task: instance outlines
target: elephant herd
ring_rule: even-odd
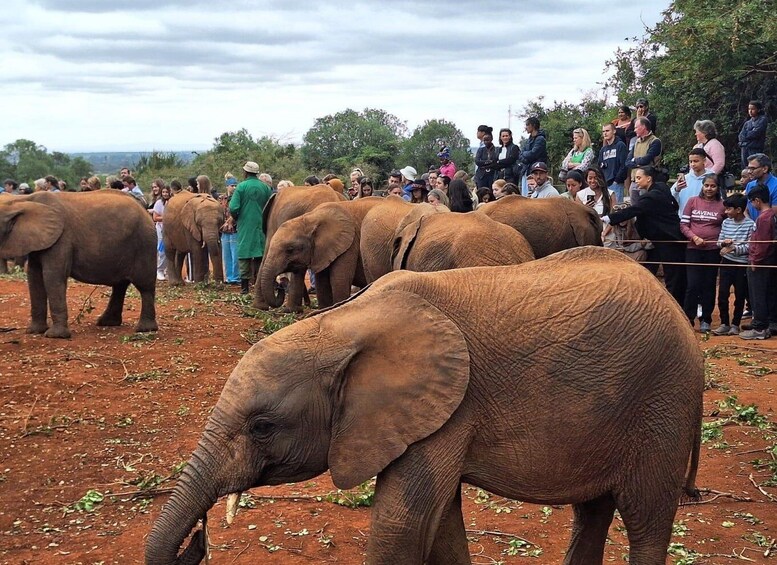
[[[208,556],[207,514],[220,497],[227,497],[227,514],[233,516],[240,492],[256,487],[308,480],[328,470],[338,488],[350,488],[377,475],[366,561],[370,565],[454,565],[471,563],[462,509],[461,483],[534,504],[573,504],[574,522],[565,565],[602,564],[609,527],[617,509],[628,532],[630,563],[663,565],[680,496],[697,496],[695,482],[700,450],[704,364],[694,333],[674,300],[647,270],[620,253],[599,247],[600,219],[587,208],[563,199],[532,200],[510,195],[466,215],[440,211],[393,197],[346,201],[328,187],[290,187],[274,197],[265,210],[267,246],[253,298],[256,306],[299,308],[305,295],[304,274],[310,267],[316,274],[320,311],[259,341],[244,355],[228,379],[196,449],[147,538],[144,558],[148,565],[199,563]],[[67,275],[88,283],[113,285],[111,301],[97,323],[120,324],[124,294],[130,282],[139,288],[143,304],[138,331],[154,331],[155,231],[147,213],[122,193],[44,194],[0,200],[0,256],[30,255],[28,276],[32,306],[31,330],[55,337],[67,336],[65,294]],[[277,274],[292,272],[288,296],[276,288]],[[47,329],[46,302],[51,306],[52,327]],[[351,287],[370,285],[351,297]]]
[[[261,309],[281,306],[285,297],[287,310],[300,312],[305,293],[304,280],[305,271],[310,268],[315,274],[319,307],[328,307],[349,298],[352,286],[364,287],[393,270],[434,271],[468,267],[519,264],[569,248],[586,245],[601,245],[601,224],[595,213],[568,200],[547,201],[511,196],[483,206],[475,212],[464,214],[446,213],[448,209],[409,203],[398,197],[371,197],[348,201],[325,185],[313,187],[291,187],[274,196],[265,209],[267,243],[255,290],[254,306]],[[274,282],[281,273],[291,273],[288,297]]]

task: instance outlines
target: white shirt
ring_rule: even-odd
[[[585,188],[577,193],[577,199],[584,204],[586,204],[589,196],[595,196],[594,191],[590,188]],[[604,214],[603,195],[602,193],[602,197],[595,201],[595,204],[593,208],[597,213],[600,217]],[[614,194],[613,190],[609,190],[609,195],[611,199]]]

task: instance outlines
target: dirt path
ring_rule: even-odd
[[[107,288],[71,283],[69,297],[72,340],[59,341],[24,334],[30,310],[25,281],[11,277],[0,278],[0,564],[142,564],[145,538],[167,495],[178,469],[189,458],[229,372],[252,343],[291,320],[278,315],[257,318],[244,315],[245,304],[234,288],[176,289],[163,285],[158,294],[159,334],[147,338],[131,333],[141,305],[136,293],[128,297],[125,324],[118,328],[98,328],[93,323],[108,301]],[[777,454],[776,339],[755,343],[727,337],[702,340],[698,343],[707,356],[709,389],[705,395],[705,439],[698,485],[727,495],[706,494],[703,504],[682,506],[678,512],[669,563],[777,563]],[[369,529],[370,484],[348,493],[338,493],[326,474],[306,483],[251,491],[231,528],[225,527],[223,500],[210,513],[213,562],[228,564],[362,563]],[[465,516],[474,563],[560,563],[568,541],[572,515],[569,507],[543,507],[506,500],[471,487],[465,487]],[[629,550],[622,523],[616,516],[606,551],[606,562],[623,562]]]

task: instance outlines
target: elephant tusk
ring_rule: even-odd
[[[203,541],[205,550],[203,562],[208,565],[210,561],[210,548],[209,535],[207,521],[207,515],[202,519],[203,533]]]
[[[237,492],[238,493],[232,493],[227,496],[226,507],[226,521],[228,525],[231,525],[237,513],[241,493]]]

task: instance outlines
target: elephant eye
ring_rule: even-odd
[[[260,437],[265,437],[273,433],[275,429],[274,423],[268,420],[262,419],[255,419],[251,424],[250,429],[250,433],[255,436]]]

